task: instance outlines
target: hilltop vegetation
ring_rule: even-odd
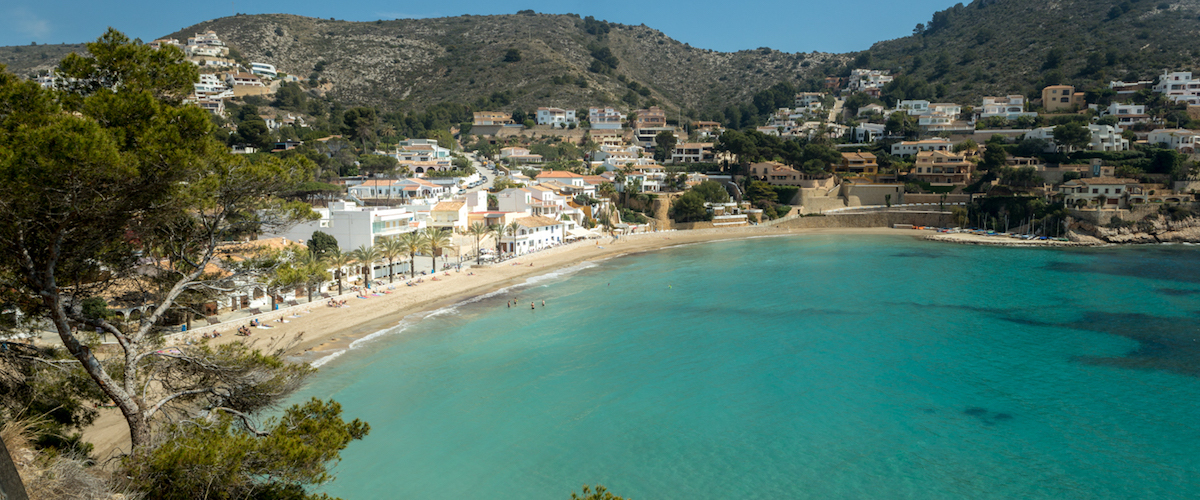
[[[179,39],[211,29],[246,59],[274,63],[281,72],[332,83],[331,96],[350,105],[365,104],[386,109],[423,110],[442,102],[468,103],[477,109],[509,110],[553,106],[572,109],[605,103],[630,108],[659,104],[673,113],[719,108],[749,100],[755,92],[780,82],[817,82],[845,57],[829,54],[789,54],[765,48],[728,53],[690,47],[648,27],[621,25],[573,15],[548,15],[524,11],[517,15],[475,16],[429,19],[352,22],[287,15],[241,15],[204,22],[169,35]]]
[[[1058,0],[1049,2],[1029,0],[976,0],[934,13],[929,22],[916,25],[912,36],[881,42],[856,55],[845,71],[854,67],[885,69],[929,82],[928,97],[969,104],[986,95],[1020,94],[1040,97],[1040,89],[1047,84],[1066,83],[1084,89],[1106,84],[1111,80],[1152,80],[1165,69],[1193,69],[1200,58],[1196,44],[1200,3],[1195,0]]]

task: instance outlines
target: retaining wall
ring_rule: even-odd
[[[952,217],[949,213],[937,212],[875,212],[871,213],[837,214],[809,217],[800,217],[778,223],[776,227],[799,228],[857,228],[880,227],[892,227],[897,224],[944,227],[952,226]]]

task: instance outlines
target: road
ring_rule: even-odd
[[[830,112],[828,117],[827,122],[831,123],[835,123],[837,122],[836,118],[840,116],[843,112],[844,98],[838,97],[835,101],[833,108]]]

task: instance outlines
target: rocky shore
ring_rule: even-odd
[[[1200,243],[1200,220],[1195,217],[1189,217],[1178,220],[1171,220],[1164,216],[1159,215],[1144,219],[1140,221],[1117,225],[1100,226],[1081,221],[1076,223],[1078,230],[1104,243],[1117,244],[1191,243]]]

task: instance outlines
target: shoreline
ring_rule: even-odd
[[[918,230],[883,228],[798,228],[752,226],[740,228],[726,228],[646,233],[623,236],[619,239],[586,240],[518,257],[502,263],[470,268],[461,272],[443,272],[437,276],[427,275],[424,284],[408,288],[402,281],[382,286],[389,293],[364,299],[349,298],[345,308],[326,307],[321,300],[298,318],[289,317],[287,323],[269,322],[271,329],[252,329],[250,338],[233,335],[237,327],[248,323],[249,319],[230,323],[222,336],[208,340],[211,346],[240,341],[264,351],[283,349],[283,357],[289,361],[321,366],[355,347],[356,342],[390,329],[412,318],[420,319],[432,312],[506,289],[526,284],[531,279],[590,263],[694,244],[771,237],[838,234],[861,235],[905,235],[915,238],[924,236]],[[97,421],[84,431],[84,440],[93,444],[96,460],[104,461],[128,450],[128,430],[119,412],[111,408],[103,408]]]

